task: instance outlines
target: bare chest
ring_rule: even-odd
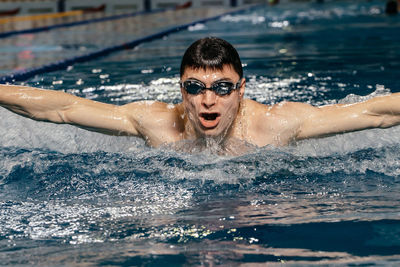
[[[268,145],[279,146],[284,146],[290,144],[292,133],[286,129],[288,128],[281,125],[281,121],[279,121],[275,118],[270,118],[263,116],[243,116],[239,122],[235,124],[232,133],[232,137],[243,141],[259,147],[263,147]]]

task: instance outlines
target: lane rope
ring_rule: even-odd
[[[166,9],[155,9],[151,11],[140,11],[136,12],[117,15],[103,17],[101,18],[90,19],[73,22],[56,24],[33,28],[21,30],[17,30],[5,32],[0,33],[0,39],[9,37],[14,35],[25,34],[35,33],[52,30],[54,29],[71,27],[84,25],[87,24],[95,23],[114,20],[126,18],[141,15],[159,13],[168,10]]]
[[[109,47],[93,52],[79,56],[73,57],[47,64],[37,67],[15,72],[4,76],[0,76],[0,83],[12,83],[18,81],[24,81],[37,75],[60,70],[63,70],[77,63],[81,63],[93,60],[111,54],[111,53],[128,49],[132,49],[140,44],[162,38],[167,35],[185,30],[191,26],[218,19],[224,16],[241,13],[258,7],[262,5],[254,5],[246,8],[231,11],[215,16],[198,20],[185,24],[180,25],[146,36],[121,44]]]

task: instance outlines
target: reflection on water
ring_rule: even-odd
[[[154,264],[162,260],[179,263],[192,264],[222,261],[226,264],[237,262],[303,262],[326,261],[330,263],[372,262],[398,260],[399,242],[398,206],[400,185],[398,177],[399,141],[387,147],[383,141],[367,149],[360,149],[356,146],[332,149],[337,140],[333,139],[313,140],[314,152],[307,141],[282,149],[265,148],[237,157],[222,157],[206,153],[194,154],[179,153],[163,149],[151,149],[139,144],[118,152],[109,152],[127,141],[115,139],[111,143],[103,142],[108,137],[86,138],[93,152],[79,152],[80,148],[72,145],[68,153],[46,149],[46,142],[42,141],[29,148],[23,143],[11,147],[3,145],[0,164],[1,188],[0,216],[1,254],[4,263],[23,264],[29,262],[39,264],[128,264],[148,262]],[[376,132],[362,132],[356,140],[350,135],[341,136],[341,141],[352,142],[357,140],[359,147],[368,146],[368,135],[372,135],[374,140],[396,136],[399,129],[394,128]],[[66,139],[61,135],[53,138],[60,143],[74,144],[74,137]],[[3,112],[6,121],[16,119]],[[70,128],[71,132],[82,130]]]
[[[208,9],[204,8],[198,8],[194,9],[169,10],[164,12],[151,13],[137,16],[123,17],[121,19],[104,21],[65,28],[60,28],[34,34],[27,34],[11,36],[6,38],[1,38],[0,49],[0,64],[1,74],[5,75],[14,71],[37,67],[47,64],[97,51],[108,47],[122,44],[169,28],[178,25],[186,24],[199,19],[215,16],[222,13],[227,12],[227,9],[219,8]],[[33,28],[41,27],[36,24],[41,22],[33,21]],[[0,30],[10,30],[4,28],[5,25],[0,24]],[[90,15],[96,18],[100,15]]]
[[[132,137],[113,137],[89,132],[67,125],[55,125],[22,118],[2,109],[0,115],[0,260],[3,265],[166,265],[202,265],[279,264],[308,265],[312,264],[399,265],[400,261],[400,193],[399,127],[370,130],[312,140],[306,140],[279,148],[272,147],[256,148],[245,154],[234,156],[219,155],[211,150],[192,154],[163,147],[154,149],[147,147],[142,140]],[[352,103],[399,90],[398,37],[394,32],[399,22],[397,18],[390,18],[390,22],[379,12],[378,3],[372,1],[365,5],[350,3],[315,5],[304,3],[285,9],[284,5],[225,18],[161,40],[93,62],[77,65],[67,70],[33,78],[25,84],[59,90],[95,100],[116,104],[123,104],[138,100],[157,100],[172,103],[180,102],[178,70],[182,51],[194,40],[205,35],[216,35],[227,39],[236,45],[242,55],[246,78],[246,97],[268,104],[286,100],[307,102],[313,104]],[[197,143],[176,144],[190,150],[199,148]]]

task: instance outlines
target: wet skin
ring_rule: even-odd
[[[149,146],[158,146],[178,142],[184,140],[215,139],[218,144],[240,141],[261,147],[268,145],[286,145],[292,141],[372,128],[385,128],[400,124],[400,93],[376,97],[363,102],[346,105],[332,105],[316,107],[303,103],[285,102],[269,106],[244,98],[245,80],[242,78],[239,89],[232,91],[229,95],[221,96],[209,90],[196,95],[190,95],[181,87],[182,103],[175,105],[152,101],[135,102],[121,106],[102,103],[82,98],[59,91],[45,90],[21,86],[0,85],[0,105],[16,113],[32,119],[57,123],[65,123],[85,128],[94,131],[114,135],[123,135],[138,136],[144,139]],[[207,88],[217,81],[228,81],[236,84],[241,78],[230,65],[226,65],[220,70],[187,68],[180,80],[195,79],[205,84]]]
[[[213,84],[217,82],[226,81],[230,82],[234,84],[240,82],[240,88],[232,91],[230,94],[221,96],[210,90],[205,90],[201,93],[196,95],[190,94],[182,87],[181,90],[184,110],[197,137],[218,137],[222,138],[230,134],[232,125],[236,118],[240,107],[240,103],[243,98],[245,83],[245,79],[241,79],[237,73],[228,65],[225,65],[222,70],[202,69],[197,69],[187,68],[181,78],[182,81],[191,80],[196,80],[202,82],[208,89]]]

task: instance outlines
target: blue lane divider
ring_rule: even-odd
[[[100,57],[108,55],[114,52],[133,48],[144,42],[149,42],[161,38],[170,34],[178,32],[186,29],[194,25],[201,23],[218,19],[224,16],[239,13],[255,8],[260,5],[258,5],[224,13],[213,17],[197,20],[186,24],[175,26],[171,28],[128,42],[122,44],[109,47],[91,53],[62,60],[48,64],[35,68],[28,69],[23,71],[19,71],[5,76],[0,77],[0,83],[12,83],[18,81],[23,81],[35,76],[35,75],[66,69],[73,64],[86,62]]]
[[[52,25],[40,27],[28,29],[11,31],[0,33],[0,39],[9,37],[15,35],[23,34],[36,33],[40,32],[47,31],[59,28],[70,27],[78,26],[88,24],[101,22],[120,19],[137,16],[140,15],[157,13],[169,10],[167,9],[154,9],[156,10],[148,11],[142,11],[131,13],[116,15],[99,18],[94,19],[90,19],[73,22],[68,23],[64,23]]]

